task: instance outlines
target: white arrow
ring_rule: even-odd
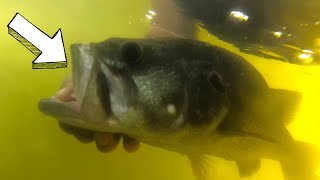
[[[67,67],[67,61],[64,46],[61,30],[60,28],[52,38],[43,32],[18,13],[17,13],[8,25],[9,34],[11,35],[21,43],[27,48],[34,54],[38,56],[32,63],[33,65],[33,69],[49,69],[56,68]]]

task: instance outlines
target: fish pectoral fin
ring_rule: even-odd
[[[240,177],[245,177],[250,176],[257,172],[259,169],[261,165],[261,163],[260,159],[248,159],[246,160],[237,160],[236,162],[238,169],[238,170]]]
[[[207,168],[208,164],[207,163],[207,159],[205,155],[188,155],[189,161],[190,159],[191,166],[193,173],[195,176],[197,180],[207,180],[208,172]]]

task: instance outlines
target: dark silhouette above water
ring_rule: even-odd
[[[201,25],[214,35],[223,40],[232,43],[242,51],[267,58],[278,59],[284,61],[288,61],[292,63],[303,64],[303,59],[299,59],[297,54],[301,53],[303,49],[311,50],[314,59],[312,64],[318,64],[320,61],[319,56],[312,50],[316,48],[315,42],[320,36],[320,0],[310,0],[306,1],[300,0],[212,0],[174,0],[182,12],[188,16],[198,20]],[[265,51],[271,51],[278,54],[284,58],[276,57],[265,53]]]

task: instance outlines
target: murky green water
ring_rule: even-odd
[[[46,97],[55,93],[64,77],[71,72],[71,68],[48,70],[32,70],[31,63],[36,57],[8,34],[7,25],[16,13],[20,13],[42,30],[52,36],[61,27],[68,59],[70,61],[69,47],[71,43],[82,42],[97,42],[112,37],[144,37],[149,28],[149,22],[145,15],[151,7],[149,0],[133,1],[124,0],[114,1],[109,0],[101,1],[87,1],[83,0],[71,1],[56,0],[52,1],[38,0],[21,1],[15,0],[1,0],[0,5],[0,103],[0,179],[24,180],[29,179],[67,180],[72,179],[82,180],[91,179],[99,180],[116,179],[127,179],[136,180],[147,179],[164,180],[177,179],[190,180],[194,179],[186,157],[181,155],[145,145],[136,153],[129,154],[120,148],[110,154],[103,154],[97,151],[94,144],[81,144],[74,138],[62,132],[54,119],[41,115],[37,108],[37,103],[40,98]],[[319,120],[320,84],[320,67],[304,67],[276,61],[266,61],[262,58],[241,53],[232,45],[221,41],[201,30],[198,38],[221,46],[245,57],[257,67],[267,80],[270,86],[298,91],[303,93],[303,102],[294,122],[289,127],[290,131],[296,139],[306,141],[320,146]],[[254,180],[261,179],[282,179],[280,167],[276,162],[269,160],[264,160],[261,170],[254,176],[246,179]],[[234,164],[219,159],[216,164],[212,164],[211,171],[222,179],[237,179],[238,177]]]

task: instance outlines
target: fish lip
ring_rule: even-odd
[[[55,97],[50,97],[52,98],[41,99],[38,104],[38,106],[39,110],[43,113],[54,117],[58,119],[65,118],[70,118],[81,119],[80,111],[80,107],[79,104],[76,100],[68,101],[65,102],[61,101]]]
[[[72,76],[73,88],[75,96],[75,97],[81,106],[88,90],[88,84],[90,79],[93,74],[94,58],[92,50],[92,44],[73,44],[70,46],[70,50],[72,59]]]

